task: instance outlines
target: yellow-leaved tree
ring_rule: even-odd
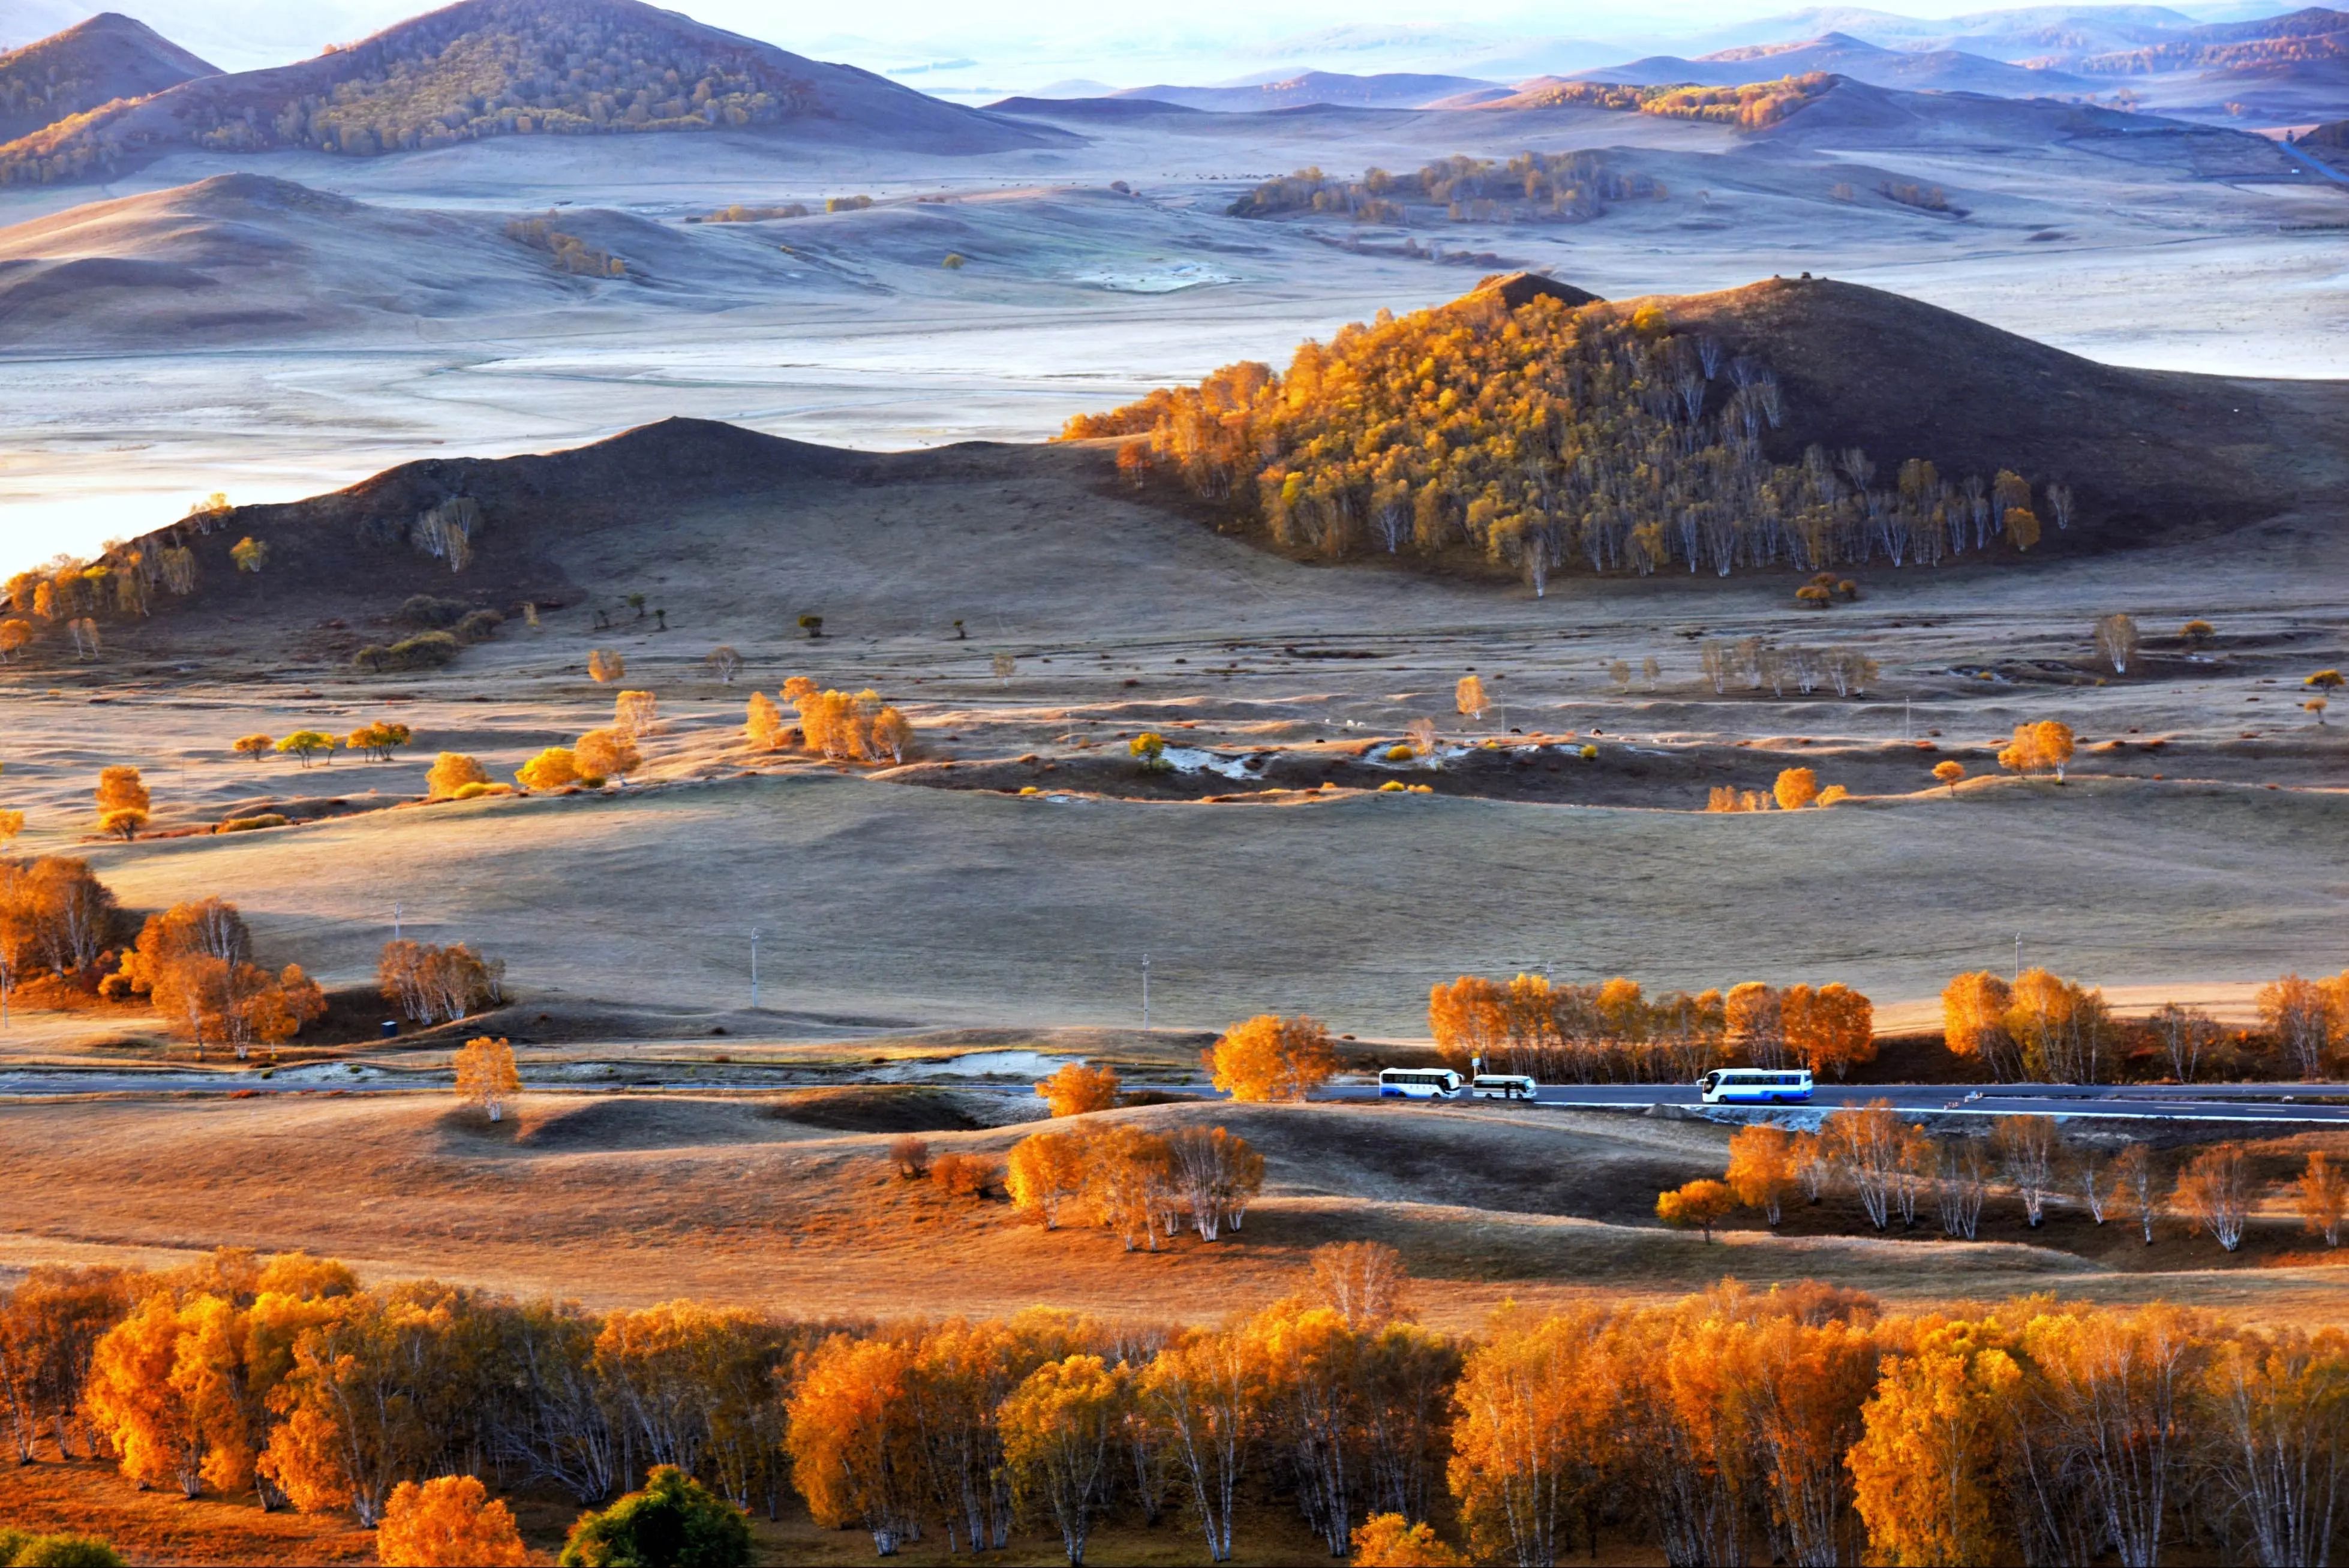
[[[641,756],[632,737],[616,728],[594,729],[582,736],[573,749],[575,768],[583,779],[615,779],[622,781],[641,766]]]
[[[1794,768],[1781,770],[1774,783],[1773,793],[1779,808],[1785,810],[1795,810],[1811,805],[1820,795],[1820,787],[1816,771],[1808,768]]]
[[[508,1040],[483,1036],[473,1038],[457,1052],[453,1060],[456,1093],[470,1104],[482,1108],[491,1122],[500,1122],[508,1105],[519,1095],[522,1087],[513,1054]]]
[[[1439,1538],[1426,1522],[1413,1523],[1400,1512],[1373,1513],[1351,1532],[1353,1568],[1466,1568],[1468,1560]]]
[[[1081,1568],[1092,1530],[1104,1510],[1112,1486],[1114,1450],[1133,1408],[1132,1377],[1124,1365],[1111,1367],[1099,1355],[1079,1354],[1036,1367],[1002,1403],[999,1417],[1005,1467],[1015,1498],[1024,1511],[1047,1514],[1061,1532],[1068,1563]]]
[[[1053,1118],[1065,1117],[1113,1109],[1118,1102],[1120,1078],[1113,1068],[1071,1062],[1034,1086],[1038,1095],[1046,1100]]]
[[[490,1499],[481,1480],[468,1475],[446,1475],[419,1483],[403,1480],[388,1496],[378,1532],[377,1554],[386,1568],[520,1568],[533,1561],[510,1509],[502,1500]]]
[[[1726,1182],[1740,1204],[1763,1211],[1771,1227],[1780,1224],[1784,1202],[1795,1189],[1797,1181],[1793,1138],[1786,1130],[1772,1123],[1755,1122],[1739,1130],[1730,1140]]]
[[[428,799],[437,800],[454,799],[466,785],[476,784],[487,785],[491,780],[488,771],[476,758],[469,755],[444,751],[439,755],[427,775]]]
[[[2009,1348],[2009,1331],[1996,1319],[1943,1322],[1928,1319],[1909,1353],[1886,1358],[1874,1393],[1862,1408],[1863,1434],[1847,1460],[1854,1484],[1854,1505],[1866,1527],[1873,1558],[1901,1564],[1957,1565],[2014,1560],[2018,1554],[2009,1522],[2013,1518],[2001,1472],[2024,1395],[2025,1374]]]
[[[1061,1211],[1083,1190],[1087,1162],[1083,1140],[1076,1134],[1040,1132],[1027,1137],[1010,1150],[1007,1162],[1006,1189],[1017,1211],[1037,1214],[1048,1230],[1057,1228]]]
[[[136,766],[119,765],[102,768],[95,793],[98,820],[100,831],[129,841],[148,822],[151,801]]]
[[[570,748],[548,747],[526,762],[515,776],[519,784],[530,790],[555,790],[578,782],[580,776],[574,751]]]
[[[1205,1054],[1215,1088],[1242,1101],[1301,1100],[1337,1070],[1337,1057],[1328,1028],[1309,1016],[1284,1017],[1268,1013],[1235,1025]]]
[[[745,738],[750,746],[758,750],[775,750],[782,745],[787,729],[781,707],[762,692],[753,692],[748,700],[745,727]]]

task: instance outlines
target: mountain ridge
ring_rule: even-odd
[[[759,131],[952,152],[1048,145],[1067,135],[930,98],[855,67],[820,63],[634,0],[459,0],[350,45],[293,65],[196,78],[140,98],[112,102],[0,146],[0,184],[115,177],[177,148],[245,153],[294,148],[364,158],[511,136]]]
[[[15,50],[0,51],[0,144],[117,100],[146,97],[188,81],[219,74],[218,68],[134,18],[106,11]]]

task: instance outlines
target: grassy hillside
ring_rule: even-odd
[[[120,99],[143,97],[194,78],[216,74],[216,68],[136,20],[115,13],[104,13],[22,48],[0,55],[0,142]]]
[[[585,135],[795,128],[799,133],[974,151],[1045,141],[1052,134],[941,102],[849,67],[823,64],[629,0],[464,0],[300,65],[212,77],[78,114],[0,148],[0,184],[109,177],[179,145],[230,152],[297,148],[362,158],[512,135]]]

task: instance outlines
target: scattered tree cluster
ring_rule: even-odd
[[[144,995],[171,1027],[192,1039],[200,1057],[207,1041],[228,1046],[238,1059],[247,1058],[255,1044],[271,1047],[289,1040],[327,1011],[324,992],[295,964],[274,972],[254,962],[251,933],[234,905],[216,897],[172,906],[146,919],[133,947],[123,954],[118,970],[101,982],[99,994],[111,997]]]
[[[1751,130],[1775,124],[1827,92],[1837,78],[1827,73],[1810,73],[1769,81],[1728,87],[1673,86],[1640,86],[1570,82],[1549,84],[1518,99],[1532,108],[1585,107],[1730,124]]]
[[[1430,989],[1430,1030],[1446,1064],[1464,1071],[1477,1061],[1486,1072],[1520,1073],[1548,1082],[1686,1081],[1736,1059],[1762,1068],[1799,1066],[1837,1077],[1875,1058],[1873,1008],[1868,997],[1842,985],[1775,986],[1749,981],[1722,991],[1647,997],[1639,983],[1622,976],[1589,985],[1551,981],[1541,975],[1520,975],[1507,984],[1468,975]]]
[[[1573,306],[1540,296],[1514,310],[1489,290],[1431,310],[1343,329],[1330,345],[1304,344],[1283,376],[1257,362],[1223,367],[1195,387],[1165,388],[1115,412],[1071,419],[1063,438],[1126,436],[1133,467],[1165,466],[1194,491],[1285,547],[1338,560],[1375,552],[1425,560],[1466,552],[1519,573],[1539,594],[1552,571],[1578,563],[1596,573],[1794,568],[1812,573],[1847,563],[1932,564],[1967,552],[2026,551],[2039,537],[2030,483],[2012,471],[1953,485],[1928,460],[1913,458],[1882,477],[1865,451],[1809,449],[1800,463],[1775,466],[1763,456],[1761,435],[1785,418],[1778,380],[1769,367],[1704,335],[1674,332],[1661,307]]]
[[[2002,769],[2023,775],[2052,771],[2060,784],[2075,749],[2075,738],[2071,727],[2054,719],[2018,725],[2010,742],[1997,752],[1997,761]]]
[[[438,946],[399,938],[385,944],[378,958],[378,977],[381,995],[407,1018],[428,1026],[461,1018],[503,1002],[504,960],[482,957],[463,943]]]
[[[350,1511],[399,1562],[412,1524],[430,1522],[483,1541],[475,1563],[517,1562],[479,1473],[562,1487],[590,1508],[648,1484],[574,1528],[566,1563],[686,1561],[646,1552],[659,1531],[708,1542],[700,1563],[748,1561],[740,1508],[776,1509],[794,1487],[821,1527],[864,1529],[884,1556],[939,1533],[951,1552],[1002,1550],[1020,1520],[1054,1531],[1073,1563],[1105,1521],[1153,1523],[1180,1509],[1218,1563],[1241,1549],[1240,1528],[1266,1505],[1295,1506],[1332,1554],[1381,1562],[1454,1562],[1445,1551],[1380,1556],[1399,1539],[1443,1547],[1417,1521],[1455,1516],[1472,1558],[1549,1568],[1607,1539],[1682,1563],[2160,1562],[2188,1539],[2222,1563],[2317,1563],[2333,1549],[2349,1451],[2349,1339],[2336,1329],[2249,1328],[2167,1304],[2116,1309],[2035,1297],[1995,1306],[1889,1315],[1866,1295],[1807,1281],[1759,1293],[1732,1283],[1664,1305],[1588,1303],[1549,1314],[1506,1305],[1473,1337],[1421,1327],[1393,1253],[1362,1243],[1319,1251],[1298,1295],[1208,1328],[1126,1326],[1038,1308],[1004,1319],[832,1326],[680,1302],[603,1315],[424,1282],[361,1290],[347,1267],[301,1255],[224,1252],[168,1274],[40,1268],[0,1303],[0,1406],[24,1458],[42,1443],[111,1458],[132,1481],[195,1495],[256,1490],[264,1505]]]
[[[1397,225],[1444,219],[1455,222],[1578,222],[1601,216],[1609,202],[1662,197],[1665,187],[1642,173],[1611,171],[1599,155],[1589,152],[1549,154],[1526,151],[1505,162],[1457,155],[1424,166],[1413,174],[1398,175],[1372,167],[1354,182],[1329,177],[1316,167],[1265,182],[1230,205],[1230,216],[1262,219],[1299,211],[1350,215],[1356,222]]]
[[[807,750],[829,760],[901,765],[912,753],[916,732],[901,710],[884,702],[877,692],[868,689],[853,695],[823,688],[808,676],[792,676],[781,690],[782,706],[762,693],[753,693],[747,706],[745,738],[755,750],[777,750],[796,741]],[[796,737],[783,719],[783,704],[794,709],[799,720]]]
[[[574,275],[618,278],[629,275],[626,261],[591,245],[578,236],[553,227],[552,213],[547,217],[509,221],[506,226],[507,236],[531,249],[545,253],[555,269]]]
[[[1751,691],[1769,686],[1775,696],[1783,697],[1790,686],[1805,696],[1826,686],[1840,697],[1864,694],[1880,675],[1878,663],[1859,649],[1845,646],[1824,647],[1782,646],[1751,636],[1735,640],[1709,639],[1701,645],[1700,657],[1703,676],[1717,695],[1724,695],[1731,686],[1741,684]]]
[[[1186,1127],[1161,1136],[1127,1125],[1033,1133],[1011,1148],[1003,1181],[1015,1209],[1056,1230],[1064,1217],[1081,1216],[1119,1235],[1125,1250],[1158,1250],[1162,1235],[1170,1243],[1186,1226],[1209,1243],[1226,1230],[1237,1232],[1263,1179],[1264,1161],[1244,1140],[1222,1128]]]

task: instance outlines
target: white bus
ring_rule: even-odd
[[[1807,1069],[1714,1069],[1698,1080],[1703,1104],[1737,1103],[1792,1103],[1810,1101],[1814,1090],[1813,1074]]]
[[[1420,1099],[1451,1099],[1458,1096],[1464,1081],[1459,1074],[1447,1068],[1422,1069],[1392,1068],[1381,1070],[1379,1076],[1380,1093],[1382,1098],[1400,1098]]]
[[[1526,1075],[1477,1074],[1471,1081],[1470,1088],[1474,1098],[1493,1099],[1509,1100],[1536,1099],[1538,1087],[1537,1080]]]

